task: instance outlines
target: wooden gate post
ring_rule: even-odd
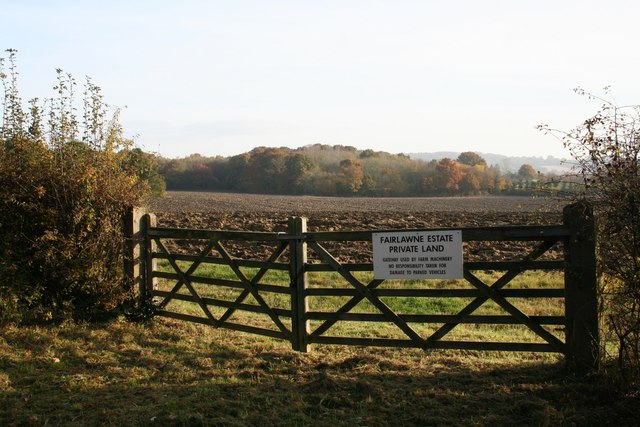
[[[157,271],[157,259],[153,258],[152,254],[155,248],[155,244],[148,234],[148,229],[157,226],[157,222],[156,215],[152,213],[146,213],[141,220],[141,228],[140,233],[142,237],[142,254],[141,259],[143,266],[143,281],[141,284],[141,298],[145,298],[140,301],[143,302],[149,302],[152,296],[153,290],[157,289],[157,278],[153,278],[153,271]]]
[[[565,207],[563,212],[564,223],[570,230],[570,235],[565,245],[565,303],[567,358],[569,365],[578,372],[585,373],[598,367],[600,358],[599,351],[598,286],[596,268],[596,237],[595,222],[592,208],[585,200]]]
[[[308,352],[308,335],[310,332],[309,322],[307,318],[308,306],[308,300],[306,294],[306,289],[308,285],[308,280],[305,268],[307,261],[307,246],[304,240],[304,235],[307,231],[307,218],[301,217],[293,217],[288,219],[288,232],[293,238],[290,242],[289,252],[290,256],[291,301],[292,321],[292,346],[293,350],[304,352]]]
[[[132,207],[124,214],[124,234],[125,242],[124,265],[125,280],[127,280],[128,285],[133,287],[137,294],[138,303],[140,304],[143,300],[143,292],[144,274],[142,266],[143,262],[141,258],[142,254],[143,237],[140,231],[142,219],[145,213],[144,208],[136,207]]]

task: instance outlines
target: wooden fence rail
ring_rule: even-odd
[[[370,278],[373,262],[355,263],[343,262],[331,252],[332,245],[368,244],[374,231],[350,231],[308,232],[306,218],[294,217],[289,219],[287,233],[216,230],[195,230],[158,227],[154,215],[134,210],[128,219],[131,241],[128,268],[131,279],[140,286],[140,301],[152,302],[158,315],[277,338],[290,341],[294,350],[306,352],[311,344],[327,344],[481,350],[562,352],[571,366],[582,371],[595,367],[599,359],[599,352],[594,220],[591,208],[583,202],[565,207],[563,224],[547,226],[504,226],[461,229],[463,242],[528,242],[526,254],[517,260],[464,260],[464,278],[471,288],[384,287],[385,279]],[[538,342],[494,342],[490,340],[473,341],[447,338],[456,327],[463,324],[488,325],[523,325],[537,337]],[[455,314],[419,313],[397,313],[385,302],[385,298],[467,298],[467,304]],[[365,322],[390,324],[397,328],[401,337],[363,337],[331,334],[338,322]],[[506,288],[516,277],[528,270],[564,271],[564,288]],[[541,298],[564,299],[564,314],[528,315],[511,302],[515,298]],[[273,249],[266,259],[234,257],[227,245],[257,242]],[[340,308],[329,311],[310,309],[309,300],[318,298],[342,298]],[[222,265],[232,272],[232,277],[214,277],[198,275],[198,269],[207,265]],[[234,314],[240,311],[262,315],[268,322],[255,325],[234,321]],[[171,311],[166,307],[173,301],[185,301],[199,307],[200,315]],[[171,250],[168,241],[200,241],[196,254]],[[336,274],[344,286],[317,285],[311,278],[324,273]],[[203,286],[235,290],[234,299],[213,297],[201,291]],[[263,279],[272,271],[288,272],[288,283],[263,283]],[[505,314],[476,314],[477,310],[489,301]],[[501,272],[499,279],[485,284],[478,271]],[[285,307],[269,302],[273,295],[282,295],[289,301]],[[559,260],[549,256],[549,251],[562,245],[564,255]],[[354,308],[365,301],[375,312],[353,312]],[[159,279],[175,283],[170,289],[158,290]],[[170,266],[171,271],[159,271],[158,260]],[[427,334],[415,325],[435,325]],[[433,230],[401,230],[406,231],[437,231]]]

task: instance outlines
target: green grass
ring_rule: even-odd
[[[293,352],[289,342],[158,317],[143,325],[121,321],[97,325],[66,325],[51,327],[4,327],[0,341],[0,425],[116,425],[239,426],[281,425],[285,426],[562,425],[629,425],[635,422],[638,395],[620,393],[596,375],[579,378],[565,372],[563,356],[555,354],[455,351],[433,351],[312,345],[309,353]],[[459,325],[446,339],[501,341],[529,341],[537,339],[521,325]],[[463,298],[386,298],[382,300],[396,312],[455,314],[471,300]],[[403,337],[396,326],[385,323],[338,322],[331,335],[382,337]],[[549,273],[525,273],[508,286],[528,288],[561,286],[562,275]],[[528,314],[562,314],[562,301],[513,299],[513,303]],[[462,288],[471,286],[464,281],[387,281],[381,286],[416,288]],[[200,295],[233,301],[241,291],[233,288],[194,284]],[[337,273],[312,273],[310,287],[349,287]],[[238,311],[230,320],[239,323],[274,328],[267,316]],[[195,275],[236,280],[235,274],[226,266],[201,265]],[[333,311],[350,298],[310,298],[311,310]],[[169,309],[202,316],[201,308],[191,302],[171,301]],[[288,272],[271,271],[260,282],[288,286]],[[287,295],[260,293],[271,306],[287,308],[290,303]],[[502,309],[490,301],[477,311],[484,314],[502,314]],[[354,308],[354,312],[377,312],[370,302],[364,301]],[[437,325],[410,325],[420,334],[429,334]],[[500,278],[500,272],[478,275],[488,285]],[[355,274],[364,284],[371,280],[371,273]],[[170,290],[174,283],[162,280],[159,287]],[[242,269],[250,280],[257,270]],[[251,295],[244,302],[257,304]],[[211,308],[218,317],[223,310]],[[166,263],[161,269],[171,271]]]
[[[635,425],[639,401],[637,396],[620,394],[596,376],[577,378],[565,372],[560,356],[543,354],[443,351],[425,352],[413,349],[373,349],[354,347],[317,346],[309,353],[294,353],[286,342],[168,319],[157,318],[145,324],[134,324],[120,320],[105,324],[70,324],[48,327],[3,327],[0,331],[0,426],[124,426],[172,425],[181,426],[385,426],[462,425],[490,426],[513,425]]]
[[[455,327],[444,339],[449,340],[515,342],[545,342],[524,325],[486,325],[462,324]],[[380,297],[381,301],[397,314],[456,314],[471,302],[474,298]],[[330,336],[407,339],[407,335],[391,322],[369,322],[339,321],[325,334]],[[514,279],[506,288],[560,288],[564,285],[562,272],[524,272]],[[526,315],[563,315],[564,307],[562,299],[509,298],[510,302]],[[387,280],[378,288],[428,289],[474,289],[466,280]],[[336,288],[353,289],[350,284],[336,272],[312,272],[308,274],[309,287],[314,288]],[[334,312],[349,301],[352,297],[329,296],[308,297],[309,311]],[[194,283],[199,296],[234,301],[243,290],[228,287]],[[246,324],[273,330],[278,329],[266,314],[257,314],[239,310],[228,320],[235,323]],[[239,281],[234,272],[226,265],[203,264],[194,272],[194,276]],[[261,296],[271,308],[289,309],[291,304],[289,295],[260,291]],[[174,300],[167,307],[170,311],[204,317],[203,311],[197,304]],[[270,270],[259,283],[288,287],[289,282],[288,271]],[[486,315],[507,315],[504,309],[492,301],[487,301],[472,314]],[[424,338],[438,330],[441,324],[410,323],[411,327]],[[379,311],[368,299],[362,299],[349,313],[378,313]],[[477,276],[489,286],[502,276],[504,272],[477,272]],[[373,279],[373,272],[354,272],[354,276],[365,285]],[[545,327],[560,339],[564,340],[562,327],[550,325]],[[259,270],[253,268],[242,268],[243,273],[250,281]],[[168,290],[174,286],[175,281],[162,280],[159,284],[159,289]],[[226,309],[210,305],[209,310],[218,319]],[[252,295],[248,295],[242,302],[254,305],[259,305]],[[160,264],[160,270],[171,272],[171,267],[167,262]],[[292,324],[289,318],[281,317],[281,321],[290,329]],[[311,332],[323,322],[311,321]],[[189,268],[190,263],[179,263],[183,272]],[[180,293],[189,294],[184,286]]]

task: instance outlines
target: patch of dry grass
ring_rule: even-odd
[[[310,353],[294,353],[286,342],[166,319],[156,319],[147,324],[133,324],[121,321],[103,325],[65,325],[54,327],[5,327],[0,332],[0,425],[56,425],[75,426],[98,425],[139,425],[242,426],[251,425],[318,426],[529,425],[634,425],[639,402],[637,397],[621,395],[595,376],[576,378],[564,372],[562,358],[556,355],[519,353],[431,352],[409,349],[374,349],[330,346],[314,347]]]

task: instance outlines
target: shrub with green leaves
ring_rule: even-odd
[[[605,335],[615,340],[616,358],[622,378],[628,381],[640,381],[640,106],[620,106],[577,88],[576,92],[603,103],[599,111],[570,132],[560,132],[541,127],[561,136],[564,144],[570,151],[585,185],[584,196],[593,203],[597,213],[598,231],[598,264],[601,274],[600,281],[601,311]]]
[[[87,78],[84,95],[84,113],[81,120],[77,119],[74,95],[76,84],[72,76],[57,69],[56,96],[41,103],[36,99],[29,102],[30,108],[25,114],[17,88],[14,50],[8,50],[8,70],[4,70],[5,60],[0,60],[0,75],[3,85],[3,113],[0,131],[0,321],[40,322],[71,319],[94,320],[116,313],[132,296],[131,284],[126,281],[123,269],[124,241],[122,222],[123,214],[131,207],[141,203],[148,187],[127,162],[130,158],[131,143],[124,139],[116,110],[111,119],[107,120],[109,109],[103,101],[99,88]],[[49,119],[43,123],[45,114]]]

